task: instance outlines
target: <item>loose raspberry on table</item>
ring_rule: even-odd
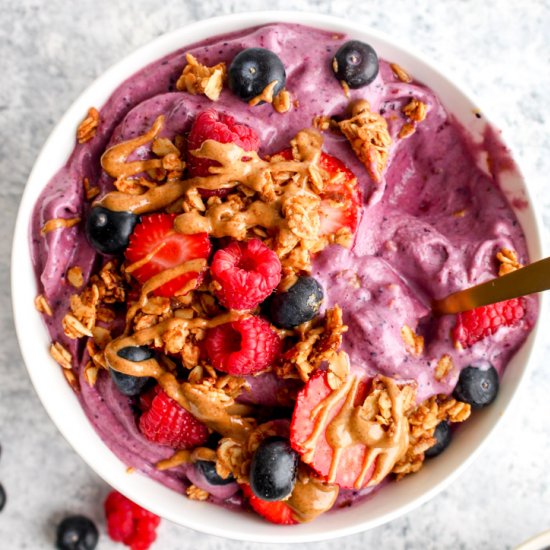
[[[109,536],[113,541],[121,542],[133,550],[147,550],[153,543],[156,539],[156,529],[160,522],[160,518],[131,501],[117,491],[112,491],[107,497],[104,506],[107,523],[107,531]]]
[[[224,248],[217,251],[214,255],[210,269],[214,281],[220,285],[216,295],[222,305],[230,309],[241,310],[253,309],[268,297],[281,281],[281,264],[276,254],[258,239],[252,239],[245,242],[234,241]]]
[[[247,375],[257,373],[271,366],[281,351],[281,341],[277,333],[273,330],[268,322],[261,318],[252,316],[248,318],[220,325],[209,330],[205,339],[205,350],[214,368],[233,375]]]
[[[143,412],[139,420],[139,427],[143,435],[149,440],[156,443],[178,449],[185,448],[192,448],[204,444],[209,436],[208,428],[184,408],[171,398],[162,390],[158,390],[150,403],[150,407]],[[147,405],[147,400],[142,400],[143,404]]]
[[[452,331],[452,337],[456,345],[465,348],[469,347],[486,337],[496,332],[500,327],[514,325],[524,317],[526,313],[524,300],[520,297],[486,306],[482,306],[469,311],[463,312],[458,314],[456,324]]]
[[[259,137],[253,129],[243,124],[238,123],[233,117],[216,111],[211,108],[200,113],[195,120],[188,136],[188,150],[187,159],[189,172],[192,177],[205,177],[210,175],[209,168],[220,165],[215,161],[195,156],[190,152],[200,148],[203,142],[210,139],[223,144],[232,143],[237,145],[245,151],[258,151],[260,144]],[[231,189],[221,189],[217,190],[199,189],[202,196],[207,198],[214,195],[225,196],[229,193]]]

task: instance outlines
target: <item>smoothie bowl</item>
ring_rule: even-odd
[[[528,297],[453,316],[433,317],[429,300],[501,275],[541,256],[537,222],[523,180],[501,138],[475,104],[431,66],[379,36],[334,18],[302,14],[265,12],[203,21],[154,41],[105,73],[74,103],[47,141],[26,186],[16,229],[13,258],[13,297],[18,337],[31,378],[49,414],[73,447],[105,480],[142,506],[179,524],[212,534],[269,542],[318,540],[352,533],[386,522],[435,494],[469,462],[507,408],[523,376],[535,342],[539,300]]]

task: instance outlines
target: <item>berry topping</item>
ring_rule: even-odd
[[[213,109],[209,109],[200,113],[196,118],[191,128],[188,138],[188,153],[187,157],[189,172],[192,177],[205,177],[210,175],[209,168],[220,164],[212,160],[195,156],[190,152],[200,148],[203,142],[210,139],[223,144],[234,143],[245,151],[258,151],[260,144],[259,138],[253,129],[243,124],[237,123],[233,117],[223,113],[219,113]],[[207,197],[215,195],[224,196],[229,193],[231,189],[221,189],[215,190],[199,189],[202,196]]]
[[[350,230],[353,235],[356,231],[361,210],[361,197],[356,177],[340,160],[323,152],[321,156],[319,166],[327,175],[321,195],[320,218],[321,225],[319,234],[322,236],[334,234],[345,227]]]
[[[208,483],[212,485],[219,486],[230,484],[236,482],[232,474],[230,474],[225,478],[221,477],[217,472],[215,462],[208,461],[204,460],[199,460],[195,462],[195,466],[200,472],[204,477]]]
[[[127,396],[136,396],[141,394],[151,379],[150,377],[142,377],[130,375],[118,371],[110,367],[110,375],[121,393]],[[154,353],[148,346],[129,346],[119,350],[117,353],[118,356],[129,361],[136,362],[144,361],[154,357]]]
[[[112,491],[108,496],[104,505],[107,522],[107,531],[110,538],[116,542],[121,542],[133,550],[147,550],[153,543],[156,539],[156,529],[160,522],[160,518],[131,501],[116,491]]]
[[[451,441],[452,437],[452,432],[449,423],[445,421],[441,421],[436,427],[433,436],[436,440],[436,443],[431,447],[425,451],[425,458],[433,458],[439,455],[447,448]]]
[[[294,518],[292,509],[283,501],[272,502],[263,500],[257,497],[253,492],[249,485],[242,485],[241,487],[244,495],[248,500],[250,505],[254,511],[272,523],[283,525],[293,525],[298,523]]]
[[[0,482],[0,512],[2,511],[5,506],[7,499],[5,490],[2,484]]]
[[[130,397],[140,395],[144,390],[151,379],[148,377],[142,377],[134,376],[119,372],[111,368],[109,370],[111,377],[119,390],[122,394]]]
[[[130,243],[125,254],[127,260],[130,264],[147,259],[145,263],[133,271],[132,275],[142,284],[146,283],[150,278],[166,270],[177,267],[186,262],[197,259],[208,259],[211,247],[207,232],[190,235],[178,233],[174,230],[173,223],[176,215],[168,214],[153,214],[142,217],[142,222],[136,227],[130,238]],[[158,296],[170,297],[178,294],[185,293],[198,285],[202,275],[194,271],[184,273],[168,281],[155,290],[154,294]]]
[[[319,209],[320,221],[320,236],[332,235],[345,228],[354,234],[357,228],[361,209],[361,196],[355,175],[339,159],[322,152],[319,162],[319,166],[325,174],[323,180],[323,189],[320,194],[321,204]],[[288,160],[292,159],[292,149],[286,149],[277,154]]]
[[[99,252],[103,254],[114,255],[119,254],[124,252],[128,245],[130,236],[139,220],[138,216],[129,212],[118,212],[112,211],[100,206],[96,206],[91,209],[86,221],[86,231],[87,237],[91,245]]]
[[[275,96],[284,88],[286,81],[286,74],[284,66],[280,58],[272,51],[262,48],[248,48],[236,55],[229,68],[228,77],[229,88],[243,101],[248,101],[261,94],[268,85],[275,81],[277,82],[273,90],[273,96]]]
[[[128,346],[121,349],[117,352],[117,355],[122,358],[132,362],[139,362],[144,361],[150,359],[154,356],[154,352],[147,346]]]
[[[319,311],[324,296],[322,287],[314,277],[304,276],[299,278],[295,284],[286,291],[274,295],[269,302],[269,312],[272,323],[278,327],[285,328],[293,328],[314,318]]]
[[[377,77],[379,70],[379,66],[378,57],[374,49],[369,45],[360,41],[355,40],[351,40],[342,45],[336,53],[332,62],[332,67],[336,77],[340,81],[344,81],[350,88],[355,89],[363,87],[371,83]]]
[[[331,395],[334,391],[330,386],[328,380],[328,373],[324,371],[317,371],[298,394],[291,424],[291,445],[302,457],[302,461],[308,464],[324,478],[328,478],[335,455],[335,451],[328,441],[326,432],[320,433],[317,439],[313,452],[308,449],[308,441],[315,432],[317,424],[312,413],[321,402]],[[361,488],[365,486],[372,476],[376,465],[376,460],[366,472],[362,472],[368,450],[364,444],[358,443],[338,449],[340,454],[335,477],[330,481],[337,484],[342,488],[356,488],[359,479]],[[326,425],[339,413],[347,398],[344,393],[333,405],[328,415]],[[366,396],[366,384],[359,384],[355,399],[355,405],[362,403]],[[344,433],[338,437],[345,437]]]
[[[217,251],[214,255],[210,269],[214,281],[221,287],[215,292],[221,304],[229,309],[242,310],[253,309],[269,296],[279,283],[281,278],[281,264],[276,254],[258,239],[252,239],[245,242],[233,242],[223,249]]]
[[[260,444],[253,457],[250,468],[250,487],[255,495],[265,501],[276,501],[286,499],[292,492],[296,479],[299,456],[291,447],[289,442],[286,438],[275,436],[266,439]]]
[[[208,330],[205,340],[205,350],[214,368],[232,375],[243,375],[254,374],[264,370],[273,364],[281,349],[281,342],[279,337],[267,321],[258,317],[252,316],[247,318],[223,324]]]
[[[150,408],[143,413],[139,420],[139,427],[144,437],[150,441],[177,449],[194,447],[204,444],[208,438],[209,432],[206,426],[185,409],[172,399],[162,390],[158,390],[151,403]]]
[[[498,373],[492,365],[487,369],[483,369],[473,366],[469,366],[461,370],[458,381],[453,394],[456,399],[470,404],[474,408],[480,408],[491,404],[495,399],[499,390],[499,382]]]
[[[57,528],[56,547],[59,550],[93,550],[97,547],[99,535],[98,530],[94,523],[89,519],[81,515],[76,515],[67,517],[61,521]]]
[[[486,337],[494,333],[502,326],[510,326],[515,324],[525,316],[524,300],[520,298],[516,298],[494,304],[480,307],[458,314],[456,324],[452,332],[452,336],[455,343],[463,348],[467,348]]]

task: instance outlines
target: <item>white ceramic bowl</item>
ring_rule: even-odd
[[[12,288],[15,323],[22,353],[35,388],[46,410],[63,435],[80,455],[104,480],[139,504],[176,523],[205,533],[243,540],[267,542],[303,542],[329,539],[362,531],[392,520],[431,498],[457,477],[474,458],[509,406],[525,374],[538,337],[536,327],[524,345],[507,367],[498,399],[492,406],[476,414],[457,434],[454,443],[440,459],[430,462],[419,473],[384,488],[374,498],[345,509],[332,512],[311,523],[292,527],[281,527],[269,524],[251,513],[229,511],[211,504],[192,501],[139,474],[127,474],[126,467],[102,442],[83,413],[77,399],[63,377],[61,370],[48,354],[49,336],[33,304],[36,288],[29,251],[29,221],[35,200],[49,180],[66,161],[73,147],[76,127],[90,105],[101,106],[120,83],[149,63],[181,47],[214,35],[273,22],[294,22],[344,33],[372,44],[382,58],[399,63],[436,92],[450,111],[465,124],[474,136],[480,136],[487,117],[478,120],[471,112],[480,107],[454,83],[430,63],[390,39],[363,27],[334,17],[294,12],[259,12],[225,16],[194,23],[157,39],[130,55],[103,74],[70,107],[47,140],[30,175],[21,203],[14,237],[12,261]],[[516,176],[506,179],[505,190],[509,197],[527,198],[531,206],[516,212],[527,237],[530,256],[533,260],[542,257],[539,224],[522,177]]]

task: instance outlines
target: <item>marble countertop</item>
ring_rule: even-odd
[[[550,1],[538,0],[511,2],[506,0],[393,1],[309,0],[191,0],[175,2],[152,0],[84,0],[78,3],[59,0],[1,0],[0,31],[0,113],[2,140],[0,147],[0,203],[3,214],[0,218],[0,397],[0,477],[8,496],[7,506],[0,515],[0,546],[7,550],[52,548],[56,523],[68,513],[83,513],[95,519],[102,531],[99,549],[123,548],[107,540],[102,522],[101,504],[109,489],[80,459],[56,430],[39,402],[24,369],[13,329],[9,288],[9,259],[12,231],[18,202],[35,157],[59,117],[87,85],[114,62],[156,36],[195,20],[225,13],[270,8],[323,12],[345,17],[403,39],[440,64],[478,96],[481,105],[488,105],[502,127],[525,172],[548,228],[550,224],[550,188],[546,182],[550,169],[550,104],[547,98],[550,87]],[[550,528],[550,468],[550,430],[547,425],[550,379],[541,355],[515,406],[476,461],[453,485],[422,507],[380,528],[333,542],[301,545],[304,549],[327,550],[337,545],[350,550],[370,548],[409,549],[507,549],[540,531]],[[160,528],[157,548],[168,550],[185,547],[197,550],[248,550],[265,546],[224,540],[181,528],[164,521]],[[550,353],[550,342],[542,352]]]

